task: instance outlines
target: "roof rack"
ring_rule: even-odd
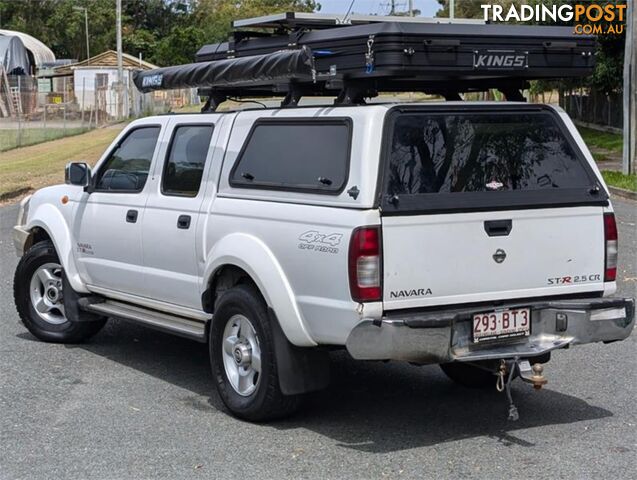
[[[431,17],[387,16],[353,14],[346,16],[334,14],[295,12],[282,13],[232,21],[232,27],[236,29],[243,28],[253,28],[296,29],[300,28],[315,29],[333,28],[339,26],[366,25],[376,23],[386,23],[390,22],[422,24],[485,24],[484,20],[472,19],[455,19]]]
[[[441,23],[437,20],[407,17],[350,16],[345,24],[337,15],[284,13],[233,22],[236,30],[229,41],[203,46],[196,55],[196,63],[136,73],[135,83],[141,91],[176,88],[198,88],[200,95],[210,98],[204,109],[211,111],[227,98],[283,97],[282,107],[296,106],[303,96],[334,96],[336,105],[364,104],[366,98],[375,97],[381,92],[421,92],[440,95],[449,100],[460,100],[463,93],[496,89],[504,93],[507,100],[524,101],[521,90],[527,88],[530,80],[586,76],[591,74],[594,66],[595,36],[574,36],[571,27],[524,26],[497,25],[471,22]],[[269,29],[273,31],[242,31],[243,27]]]

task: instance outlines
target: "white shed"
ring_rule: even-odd
[[[80,110],[89,111],[94,109],[97,104],[97,110],[105,112],[112,117],[116,117],[118,113],[118,98],[117,83],[118,79],[117,56],[115,51],[109,50],[84,61],[54,68],[55,76],[73,76],[74,96]],[[121,112],[122,116],[138,114],[141,107],[141,94],[135,87],[132,80],[132,75],[135,70],[148,70],[158,67],[128,54],[123,54],[123,87],[124,99]]]

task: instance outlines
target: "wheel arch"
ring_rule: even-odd
[[[26,240],[24,244],[24,252],[25,252],[37,243],[44,241],[49,241],[53,242],[51,236],[48,231],[44,228],[39,226],[34,226],[30,231],[29,235]]]
[[[53,244],[69,283],[75,292],[84,293],[89,293],[81,279],[73,255],[73,247],[71,233],[67,223],[61,212],[50,204],[42,204],[33,212],[26,227],[30,234],[25,245],[25,250],[41,240],[50,240]]]
[[[263,297],[267,306],[275,312],[285,336],[295,346],[308,347],[317,345],[309,333],[290,284],[281,266],[272,252],[261,240],[251,235],[243,234],[231,234],[218,241],[210,252],[204,273],[204,292],[202,296],[202,306],[206,312],[213,313],[215,300],[221,291],[243,281],[252,282]]]

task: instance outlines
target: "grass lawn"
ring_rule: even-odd
[[[92,166],[124,126],[124,123],[115,126],[93,130],[86,133],[25,147],[18,148],[0,153],[0,200],[10,197],[12,192],[39,188],[49,185],[63,182],[65,165],[70,161],[87,161]]]
[[[602,174],[606,183],[611,186],[633,191],[637,191],[637,174],[626,175],[620,172],[604,170]]]
[[[577,127],[585,142],[590,148],[594,148],[606,150],[609,152],[621,155],[623,148],[623,139],[622,135],[608,132],[600,131],[584,127]]]
[[[16,148],[20,146],[25,146],[32,145],[68,136],[77,135],[85,132],[89,129],[82,127],[75,127],[66,129],[60,128],[26,128],[21,131],[18,145],[18,133],[16,129],[0,129],[0,152]]]

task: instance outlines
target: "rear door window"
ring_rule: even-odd
[[[583,202],[600,196],[599,192],[591,194],[596,180],[573,141],[561,127],[552,113],[538,110],[525,112],[487,112],[403,113],[396,116],[392,124],[384,186],[385,199],[396,209],[401,203],[426,209],[427,205],[441,207],[445,201],[448,207],[504,206],[515,194],[515,204],[520,204],[524,199],[532,204],[537,200],[559,202],[568,198],[572,201],[576,196]]]
[[[206,158],[210,145],[213,129],[213,125],[182,125],[175,127],[162,177],[162,192],[165,195],[186,196],[195,197],[199,191]]]
[[[345,186],[348,174],[351,142],[351,123],[348,119],[328,120],[287,119],[283,121],[261,121],[256,123],[230,175],[230,183],[233,187],[273,189],[338,194]]]

